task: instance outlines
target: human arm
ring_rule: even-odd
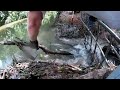
[[[42,11],[29,11],[28,13],[27,26],[28,36],[31,43],[33,47],[38,49],[38,42],[37,37],[39,33],[39,29],[40,29],[43,17],[43,15]]]

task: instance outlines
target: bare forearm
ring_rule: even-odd
[[[39,31],[43,17],[43,15],[41,11],[30,11],[28,14],[28,35],[30,40],[33,41],[37,40],[37,37],[39,33]]]

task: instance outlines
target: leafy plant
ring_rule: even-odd
[[[44,18],[42,22],[42,26],[45,27],[47,26],[48,27],[52,25],[53,24],[58,12],[56,11],[47,11]]]

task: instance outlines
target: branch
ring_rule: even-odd
[[[45,46],[41,45],[39,45],[39,48],[43,50],[46,54],[54,54],[67,55],[74,55],[68,52],[64,51],[57,52],[48,50]]]
[[[62,51],[58,52],[48,50],[45,46],[41,45],[39,45],[39,48],[43,50],[46,54],[53,54],[66,55],[74,55],[66,51]],[[20,46],[18,45],[27,46],[31,46],[27,43],[22,41],[22,40],[17,41],[13,40],[15,41],[1,41],[0,44],[3,45],[13,45]]]
[[[19,23],[23,22],[27,20],[27,18],[19,20],[9,23],[10,24],[6,24],[0,27],[0,32],[7,28]]]

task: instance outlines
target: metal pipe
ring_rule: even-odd
[[[109,33],[114,37],[119,44],[120,44],[120,37],[119,39],[118,35],[115,34],[115,32],[112,32],[114,31],[110,28],[100,20],[97,20]]]
[[[115,53],[119,59],[118,59],[120,62],[120,56],[112,44],[111,46],[112,48]],[[107,42],[110,43],[110,42],[106,37]]]
[[[114,33],[112,29],[107,26],[107,25],[102,22],[103,21],[98,20],[98,21],[102,26],[106,28],[106,29],[111,35],[112,36],[115,38],[118,43],[120,43],[120,38]],[[112,48],[119,59],[120,61],[120,56],[115,49],[113,45],[111,45]],[[107,42],[110,43],[110,42],[106,37]]]
[[[96,39],[90,30],[81,18],[80,16],[81,21],[86,28],[87,32],[88,31],[95,41],[96,41]],[[101,48],[98,42],[95,43],[99,46],[98,47],[100,50],[103,57],[106,62],[107,65],[109,66],[107,62],[108,62],[107,58],[106,58],[104,53]],[[103,61],[102,62],[103,64]]]
[[[105,55],[108,59],[108,57],[107,57],[109,52],[111,48],[112,42],[112,37],[110,35],[110,42],[108,42],[109,44],[105,53]],[[106,37],[105,35],[105,39],[108,40]]]

